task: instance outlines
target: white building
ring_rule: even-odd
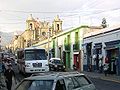
[[[120,24],[119,26],[115,26],[99,30],[89,33],[88,33],[84,35],[83,44],[84,56],[83,65],[83,69],[85,70],[100,71],[100,66],[106,63],[110,64],[109,65],[109,73],[111,73],[115,74],[120,75]]]

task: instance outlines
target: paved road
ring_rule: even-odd
[[[118,83],[110,81],[103,80],[95,78],[90,78],[93,82],[98,90],[120,90],[120,83]],[[16,73],[16,76],[19,82],[20,81],[24,78],[24,76],[18,73],[17,65],[14,65],[13,63],[13,67]]]
[[[120,83],[118,83],[110,81],[103,80],[95,78],[91,78],[91,79],[95,85],[98,90],[120,90]]]

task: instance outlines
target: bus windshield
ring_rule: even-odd
[[[37,50],[25,50],[25,60],[46,60],[47,58],[46,54],[44,49],[39,49]]]

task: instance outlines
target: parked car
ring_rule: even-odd
[[[34,74],[31,76],[22,80],[17,86],[15,89],[16,90],[96,90],[96,88],[92,82],[83,74],[78,72],[48,72],[46,73],[40,73]]]
[[[61,59],[59,58],[51,58],[49,61],[49,67],[50,71],[65,71],[65,67]]]

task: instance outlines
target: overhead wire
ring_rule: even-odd
[[[19,10],[0,10],[1,11],[0,13],[2,12],[5,11],[5,12],[12,12],[13,13],[13,12],[19,12],[19,13],[66,13],[67,14],[67,13],[73,13],[68,15],[61,15],[61,17],[65,18],[64,17],[73,17],[73,16],[77,16],[77,15],[80,16],[81,15],[81,12],[30,12],[30,11],[28,11],[26,12],[26,11],[19,11]],[[110,11],[120,10],[120,8],[113,8],[108,10],[99,10],[98,11],[96,10],[96,12],[94,11],[94,12],[90,12],[90,14],[84,14],[84,16],[90,16],[90,15],[100,14],[100,13],[109,12]],[[14,22],[14,23],[0,23],[0,24],[19,24],[24,22]],[[40,19],[53,19],[53,17],[45,17],[45,18],[40,18]],[[83,12],[87,12],[87,11],[82,11],[82,10],[79,10]],[[18,21],[20,21],[19,19]],[[74,14],[73,14],[74,13]],[[11,19],[12,20],[12,19]],[[17,19],[16,20],[17,20]]]

